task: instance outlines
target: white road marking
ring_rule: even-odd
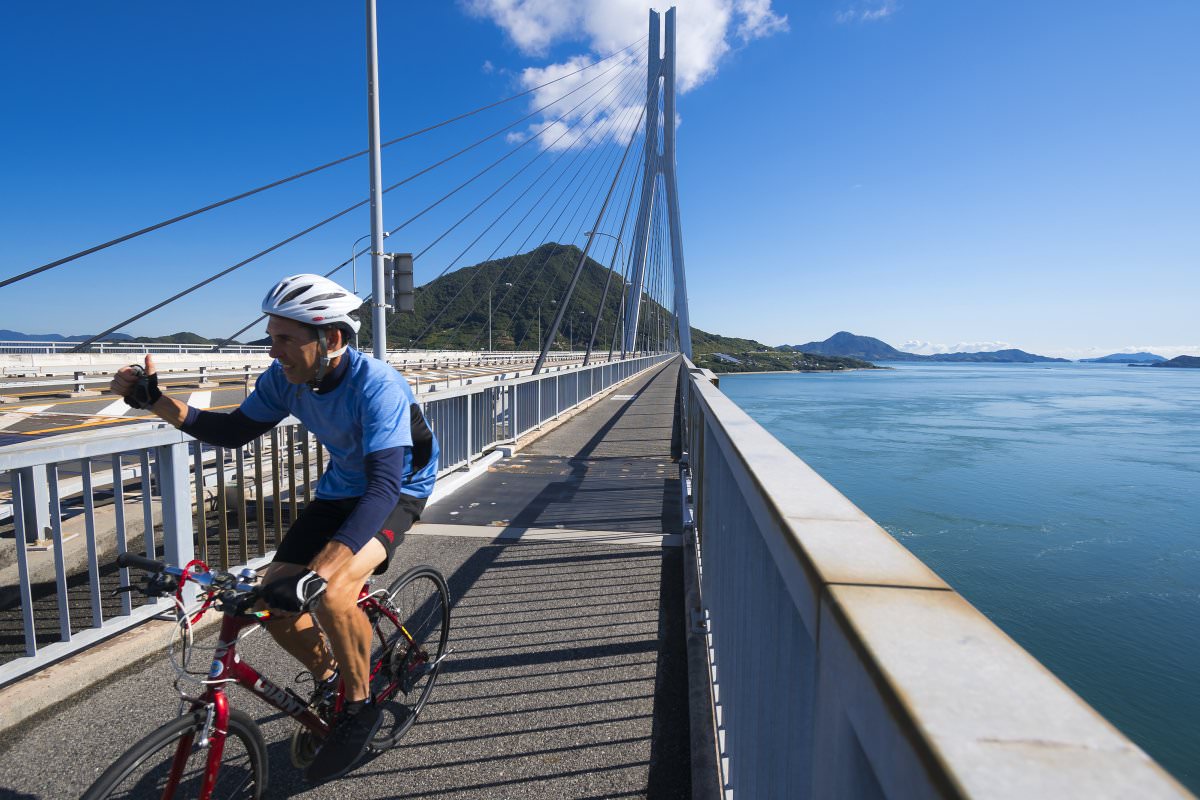
[[[29,419],[35,414],[52,407],[53,403],[48,405],[40,405],[24,406],[19,412],[12,412],[5,414],[0,414],[0,431],[8,428],[22,421]]]
[[[532,541],[545,542],[551,541],[602,544],[634,545],[656,547],[680,547],[682,542],[680,534],[650,533],[619,531],[602,531],[556,528],[525,528],[481,525],[466,525],[427,523],[419,523],[409,530],[407,534],[491,539],[495,543],[528,542]],[[459,512],[449,512],[453,516]]]
[[[116,417],[123,416],[133,409],[125,403],[123,399],[118,399],[96,412],[95,413],[96,417],[100,418],[107,417]]]
[[[211,401],[212,391],[207,390],[192,392],[185,404],[200,409],[206,409],[210,407]]]

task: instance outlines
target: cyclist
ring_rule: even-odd
[[[319,688],[332,689],[338,676],[345,682],[346,707],[304,775],[314,783],[343,775],[360,760],[381,723],[381,712],[369,702],[370,626],[356,606],[359,590],[368,576],[384,572],[404,532],[418,519],[435,482],[439,448],[404,377],[385,363],[362,354],[348,344],[360,325],[356,313],[362,301],[335,282],[316,274],[300,274],[280,280],[262,300],[274,362],[258,377],[254,391],[230,414],[195,409],[160,392],[151,355],[145,358],[144,378],[136,367],[121,368],[111,381],[111,389],[133,407],[146,409],[204,443],[237,448],[271,429],[290,414],[298,418],[329,452],[331,461],[316,487],[316,495],[291,524],[264,577],[263,598],[276,612],[266,624],[275,640],[310,670]]]

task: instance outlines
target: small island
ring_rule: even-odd
[[[1196,356],[1181,355],[1171,359],[1160,362],[1157,362],[1147,365],[1152,367],[1173,368],[1200,368],[1200,357]]]
[[[1116,353],[1097,358],[1087,358],[1078,360],[1082,363],[1109,363],[1132,364],[1151,364],[1168,360],[1162,356],[1146,352],[1139,352],[1137,353]]]

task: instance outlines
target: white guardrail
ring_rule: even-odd
[[[115,567],[115,554],[128,550],[182,565],[197,557],[227,567],[259,561],[270,554],[324,469],[324,453],[297,421],[290,418],[268,434],[235,450],[205,446],[163,423],[149,423],[122,429],[56,436],[0,448],[0,482],[11,487],[11,538],[0,538],[0,614],[14,617],[8,629],[22,631],[23,647],[1,655],[0,686],[164,611],[167,601],[133,606],[129,593],[112,598],[111,589],[129,578]],[[512,442],[599,393],[672,357],[657,353],[583,366],[561,366],[540,375],[482,382],[419,395],[424,413],[440,444],[439,476],[461,469],[502,443]]]
[[[690,636],[706,654],[700,660],[709,677],[713,754],[725,798],[941,798],[1181,798],[1193,796],[1136,746],[888,534],[714,387],[710,374],[682,359],[681,388],[687,450],[683,484],[691,486],[685,553],[695,554],[700,584],[689,592],[689,613],[697,623]]]

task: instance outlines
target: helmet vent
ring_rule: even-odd
[[[285,303],[293,300],[300,295],[309,290],[310,287],[306,285],[298,288],[289,293],[278,302]]]

